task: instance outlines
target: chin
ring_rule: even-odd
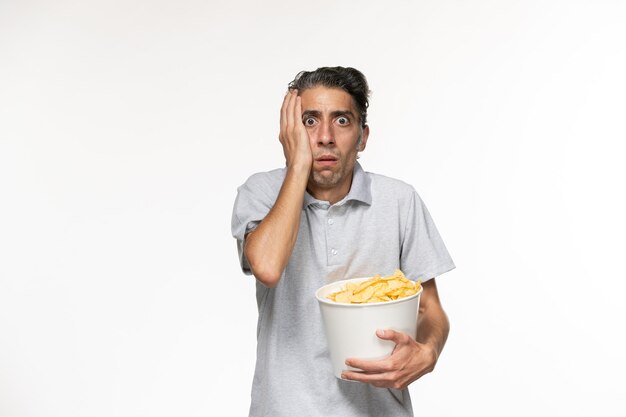
[[[341,177],[340,173],[331,173],[331,175],[324,175],[318,172],[313,172],[313,181],[316,185],[326,187],[331,187],[336,185],[341,182]]]

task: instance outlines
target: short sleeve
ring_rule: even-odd
[[[454,269],[455,265],[425,205],[417,193],[413,191],[408,211],[400,259],[401,269],[407,277],[417,280],[426,281]]]
[[[275,201],[276,197],[272,192],[269,182],[260,175],[256,174],[251,177],[241,186],[237,190],[237,195],[234,203],[231,221],[231,232],[236,241],[240,264],[243,273],[251,276],[252,272],[243,250],[245,237],[247,233],[253,231],[269,212]]]

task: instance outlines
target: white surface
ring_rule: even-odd
[[[451,325],[451,335],[435,371],[410,387],[419,416],[626,416],[623,388],[626,314],[623,256],[626,219],[624,151],[626,102],[626,2],[615,0],[582,0],[366,2],[217,1],[0,1],[0,417],[66,417],[207,416],[224,409],[232,416],[246,415],[255,358],[256,310],[253,279],[241,275],[228,225],[236,188],[250,173],[280,166],[284,159],[277,139],[279,107],[287,84],[299,70],[339,64],[361,68],[371,83],[370,137],[361,161],[366,169],[402,179],[414,185],[426,203],[458,267],[437,282]]]
[[[389,302],[356,304],[336,303],[326,298],[330,294],[342,290],[348,282],[359,283],[367,280],[372,277],[366,277],[337,281],[319,288],[315,293],[322,315],[334,373],[337,378],[341,378],[342,370],[359,370],[345,365],[346,358],[381,359],[391,354],[395,346],[393,342],[381,339],[376,336],[377,329],[391,329],[409,334],[415,339],[417,325],[418,309],[422,287],[416,294]]]

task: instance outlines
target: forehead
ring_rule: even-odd
[[[356,113],[356,111],[352,97],[344,90],[337,88],[330,88],[322,86],[318,86],[303,91],[299,94],[301,98],[302,106],[302,111],[311,110],[323,111],[349,110]]]

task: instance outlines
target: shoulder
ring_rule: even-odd
[[[373,197],[380,196],[387,196],[394,197],[394,199],[402,198],[411,199],[417,195],[415,188],[413,186],[402,180],[375,173],[366,172],[371,182],[371,188]]]
[[[238,218],[244,219],[252,215],[256,218],[262,219],[267,212],[274,204],[278,195],[284,178],[284,174],[280,168],[272,171],[255,173],[248,178],[244,183],[237,188],[237,193],[234,204],[233,213]]]
[[[387,219],[394,213],[398,218],[403,219],[410,217],[413,212],[420,211],[424,204],[414,186],[402,180],[384,175],[367,172],[371,182],[372,209],[377,213],[384,213]]]
[[[286,169],[284,168],[280,168],[269,171],[255,173],[248,177],[242,185],[238,187],[238,189],[247,188],[256,189],[260,187],[263,188],[273,188],[277,186],[280,187],[284,180]]]

